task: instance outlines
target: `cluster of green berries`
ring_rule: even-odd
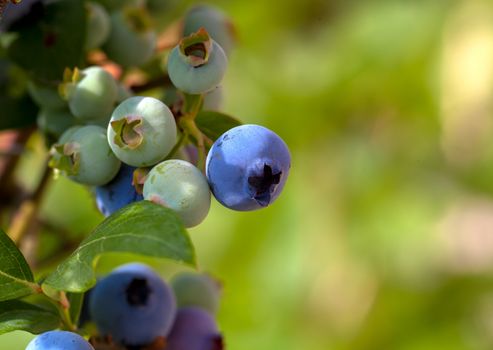
[[[138,263],[130,263],[117,268],[99,281],[93,289],[86,293],[83,308],[88,310],[88,316],[84,321],[85,326],[90,323],[95,325],[100,336],[91,338],[90,343],[77,334],[63,331],[53,331],[42,334],[31,341],[26,350],[55,350],[62,349],[85,350],[102,347],[150,348],[158,350],[222,350],[224,345],[222,336],[218,329],[215,317],[219,304],[221,288],[219,283],[207,274],[186,272],[175,275],[169,284],[148,266]]]

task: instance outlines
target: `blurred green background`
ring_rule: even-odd
[[[432,0],[341,0],[227,1],[209,1],[229,13],[237,27],[240,43],[232,55],[225,83],[225,111],[246,122],[262,124],[276,131],[289,144],[293,157],[291,174],[283,194],[273,206],[261,211],[246,213],[230,211],[214,202],[207,220],[191,232],[201,269],[212,273],[222,280],[225,287],[218,320],[229,350],[299,349],[310,350],[438,350],[493,349],[493,2],[477,0],[446,1]],[[102,220],[87,190],[61,178],[52,184],[43,205],[42,218],[75,238],[88,233]],[[31,336],[21,332],[0,336],[0,349],[23,349]],[[32,181],[29,171],[38,151],[34,147],[19,172],[19,180],[27,185]],[[42,237],[42,253],[48,258],[58,239],[48,229]],[[184,267],[165,261],[153,262],[167,278]],[[102,273],[127,258],[115,256],[103,258],[100,267]],[[182,11],[193,2],[180,3]]]

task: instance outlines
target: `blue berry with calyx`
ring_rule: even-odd
[[[168,58],[167,68],[169,77],[175,87],[186,93],[193,94],[201,94],[212,90],[220,84],[224,76],[228,62],[226,55],[223,50],[209,35],[205,29],[201,28],[200,30],[182,39],[180,43],[171,52]]]
[[[107,142],[106,135],[106,130],[98,126],[92,125],[87,126],[76,126],[69,129],[64,132],[57,143],[53,145],[50,152],[51,154],[49,165],[68,177],[74,181],[88,185],[98,186],[106,184],[114,178],[119,170],[121,163],[113,154]]]
[[[284,186],[289,173],[291,162],[290,153],[286,144],[279,136],[272,131],[264,127],[250,124],[251,125],[243,125],[233,128],[226,132],[217,139],[210,150],[206,162],[206,174],[214,196],[223,205],[231,209],[242,211],[256,210],[267,206],[274,202],[280,194]]]
[[[184,160],[173,159],[157,164],[148,174],[143,187],[143,193],[145,199],[169,208],[175,211],[181,219],[186,227],[192,227],[197,225],[203,221],[207,215],[210,207],[211,199],[210,191],[207,180],[200,170],[192,164]]]
[[[131,203],[138,201],[143,200],[142,194],[139,194],[134,184],[134,172],[137,168],[124,164],[123,163],[118,173],[112,181],[103,186],[97,186],[95,189],[95,194],[97,207],[104,216],[108,216],[123,207]]]
[[[176,143],[176,135],[177,131],[175,119],[171,111],[164,103],[157,99],[152,97],[146,97],[136,96],[127,99],[120,103],[113,112],[107,131],[108,142],[115,155],[122,161],[127,164],[137,167],[145,167],[154,165],[166,157]]]
[[[79,335],[75,333],[66,331],[55,330],[43,333],[37,336],[30,342],[26,348],[26,350],[95,350],[84,338]]]
[[[203,309],[194,307],[179,308],[175,320],[166,342],[166,350],[220,350],[224,349],[224,345],[223,338],[212,315]]]
[[[171,329],[176,313],[176,303],[172,290],[161,278],[156,272],[146,265],[138,263],[130,263],[119,267],[97,283],[92,292],[90,300],[90,315],[102,336],[110,336],[115,343],[125,346],[143,346],[153,343],[157,339],[166,337]]]

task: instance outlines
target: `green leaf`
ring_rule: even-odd
[[[60,327],[61,321],[57,314],[41,308],[35,305],[18,300],[12,300],[0,302],[0,334],[18,330],[21,330],[36,334],[42,333],[46,331],[55,329]]]
[[[192,243],[180,219],[172,210],[153,203],[149,201],[139,201],[123,208],[104,220],[81,244],[53,273],[48,276],[44,283],[55,289],[73,292],[84,292],[96,283],[96,277],[94,271],[94,266],[99,255],[110,252],[122,252],[131,253],[153,257],[166,258],[191,265],[195,265],[195,255]]]
[[[7,48],[7,55],[16,63],[40,79],[51,80],[61,80],[66,67],[78,66],[83,61],[84,50],[86,19],[86,13],[82,0],[59,1],[39,2],[33,4],[30,12],[12,25],[9,30],[18,34]]]
[[[217,140],[221,135],[230,129],[237,126],[241,125],[240,121],[226,114],[215,111],[200,111],[197,116],[195,120],[197,126],[202,132],[204,134],[213,141]]]
[[[40,290],[39,286],[35,283],[31,270],[22,254],[18,249],[15,244],[4,231],[0,230],[0,301],[19,298],[25,296],[38,292]]]

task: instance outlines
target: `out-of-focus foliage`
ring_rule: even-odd
[[[230,212],[216,203],[204,223],[191,231],[200,267],[222,278],[225,286],[218,318],[229,349],[340,350],[480,350],[493,348],[493,5],[489,0],[415,1],[395,0],[349,1],[339,0],[233,1],[213,1],[231,15],[238,28],[239,46],[232,54],[224,88],[226,112],[248,123],[260,123],[276,131],[291,147],[294,165],[283,194],[270,209],[249,213]],[[101,219],[87,193],[78,186],[61,179],[54,184],[43,207],[43,217],[75,236],[85,234]],[[48,256],[57,239],[47,230],[42,238],[43,256]],[[25,334],[3,335],[0,348],[13,348]],[[102,258],[100,269],[106,271],[123,257]],[[154,261],[169,277],[179,266]],[[28,183],[30,177],[22,173],[19,177]]]

